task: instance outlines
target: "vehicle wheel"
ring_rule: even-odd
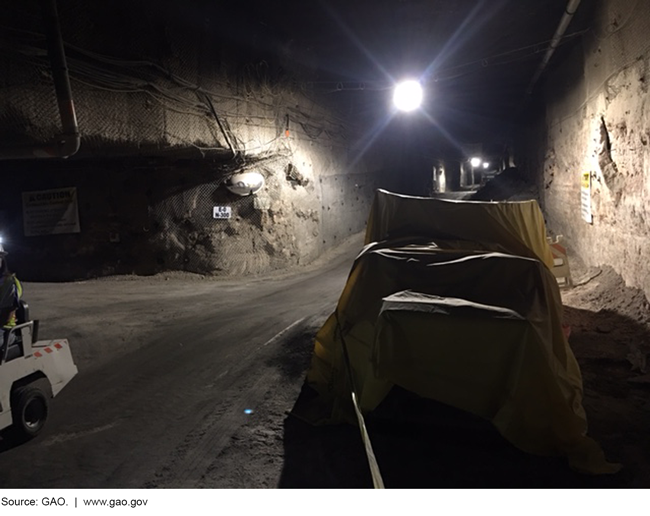
[[[12,405],[13,425],[15,430],[21,437],[30,439],[38,435],[44,426],[48,415],[49,399],[45,389],[37,381],[30,384],[16,388],[12,397]]]

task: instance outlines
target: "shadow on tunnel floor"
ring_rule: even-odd
[[[11,426],[0,431],[0,454],[11,450],[15,448],[28,442],[28,439],[21,437]]]
[[[650,369],[646,363],[648,346],[650,342],[650,331],[647,325],[611,309],[590,310],[564,306],[564,318],[571,328],[569,342],[581,369],[584,392],[583,402],[589,426],[589,435],[599,442],[609,460],[623,464],[623,472],[627,477],[627,487],[650,487],[650,447],[648,443],[648,430],[650,426]]]
[[[503,438],[489,422],[449,406],[419,397],[395,386],[388,397],[366,420],[373,447],[386,488],[596,488],[621,487],[630,483],[625,470],[615,475],[592,476],[579,474],[569,469],[565,459],[533,456],[516,449]],[[284,433],[284,467],[278,488],[372,488],[372,482],[358,428],[351,425],[313,426],[292,415],[285,420]],[[307,386],[303,388],[297,404],[314,395]]]

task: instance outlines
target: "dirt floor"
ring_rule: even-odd
[[[621,277],[609,267],[585,269],[575,257],[573,272],[577,287],[563,292],[566,322],[571,326],[570,344],[579,362],[583,376],[584,399],[591,435],[600,442],[610,460],[623,464],[624,468],[613,483],[635,487],[650,487],[650,443],[648,433],[650,426],[650,372],[645,361],[650,351],[650,306],[642,291],[627,287]]]

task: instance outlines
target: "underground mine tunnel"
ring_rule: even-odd
[[[639,448],[641,430],[616,429],[612,420],[622,411],[639,424],[649,422],[647,355],[650,351],[648,299],[650,292],[650,106],[648,102],[650,5],[643,1],[609,0],[472,1],[468,0],[340,0],[225,3],[199,0],[85,2],[78,0],[4,0],[0,36],[0,234],[14,271],[40,301],[38,292],[71,293],[73,286],[98,280],[191,277],[191,282],[264,277],[311,266],[364,232],[377,190],[421,198],[482,201],[537,200],[549,238],[559,238],[572,266],[570,282],[562,291],[575,350],[585,381],[607,386],[587,392],[587,412],[597,413],[595,429],[608,457],[636,464],[619,485],[648,486],[650,456]],[[399,104],[395,87],[409,79],[421,103]],[[79,354],[81,369],[109,361],[107,352],[95,353],[90,346]],[[599,402],[616,398],[629,405],[599,412]],[[261,487],[254,475],[244,481],[247,487]],[[84,329],[74,334],[90,340]]]
[[[220,275],[264,272],[308,261],[362,228],[376,187],[417,195],[460,190],[513,166],[538,189],[548,225],[565,237],[589,265],[610,264],[629,285],[650,291],[646,265],[648,121],[644,6],[612,1],[569,6],[564,1],[508,2],[481,8],[481,2],[387,2],[375,12],[362,2],[347,5],[326,2],[312,13],[289,1],[285,9],[243,3],[232,12],[207,2],[118,3],[90,6],[70,0],[58,4],[59,32],[46,40],[55,19],[40,2],[6,3],[7,20],[3,36],[2,148],[3,178],[1,222],[4,239],[10,241],[27,279],[78,279],[114,274],[151,274],[169,269]],[[393,85],[402,77],[416,78],[425,89],[421,110],[397,115],[389,104]],[[74,198],[64,224],[38,218],[58,201],[29,200],[43,192],[70,193]],[[225,184],[234,173],[255,173],[265,185],[252,195],[231,192]],[[589,172],[590,223],[581,217],[581,177]],[[214,219],[214,206],[229,208],[230,219]],[[392,16],[396,23],[376,31],[374,23]],[[484,156],[487,168],[471,166],[470,158]],[[74,113],[58,112],[67,101],[74,106]]]

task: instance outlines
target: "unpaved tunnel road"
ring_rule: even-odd
[[[315,428],[287,415],[297,401],[312,352],[314,334],[334,308],[361,243],[359,235],[310,267],[273,277],[218,280],[178,274],[151,278],[118,277],[77,283],[25,285],[25,297],[30,303],[33,317],[41,320],[41,338],[68,338],[81,373],[53,400],[51,417],[42,436],[18,447],[0,437],[0,487],[5,488],[368,488],[372,485],[358,429],[349,424]],[[394,390],[367,421],[375,452],[387,488],[522,487],[649,487],[650,459],[647,443],[650,373],[630,364],[630,351],[650,341],[647,299],[638,291],[628,288],[612,270],[595,271],[573,268],[576,288],[563,292],[566,319],[572,329],[570,342],[582,369],[590,434],[601,443],[609,459],[625,466],[619,475],[591,476],[571,472],[563,459],[530,456],[519,451],[500,437],[492,427],[454,409]]]
[[[278,348],[304,329],[318,327],[335,307],[353,260],[363,243],[359,234],[314,266],[294,273],[263,278],[218,280],[184,276],[145,278],[116,278],[64,284],[25,283],[25,297],[30,305],[32,317],[41,320],[41,338],[68,338],[80,372],[52,403],[50,418],[43,434],[33,441],[15,447],[6,437],[0,443],[0,485],[6,488],[101,488],[198,487],[208,472],[221,469],[216,459],[240,427],[254,417],[267,394],[285,387],[287,373],[275,358]],[[291,399],[302,380],[302,372],[292,375],[293,394],[287,397],[286,411],[291,408]]]

